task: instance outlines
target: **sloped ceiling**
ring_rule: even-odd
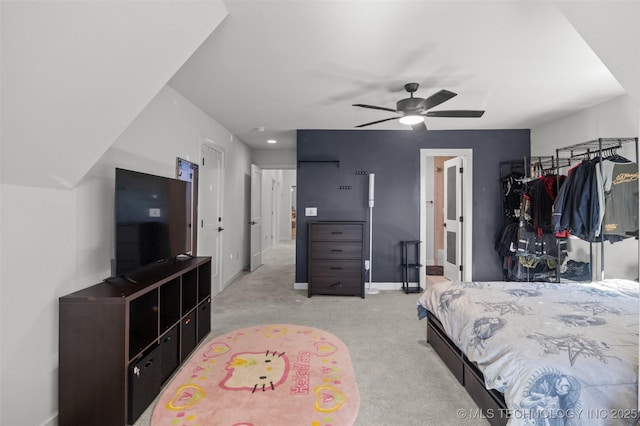
[[[73,188],[116,139],[226,16],[227,11],[222,0],[200,1],[1,1],[1,53],[2,69],[1,82],[2,140],[1,173],[2,183],[59,188]]]
[[[397,116],[394,112],[352,107],[358,103],[394,108],[397,100],[408,97],[402,86],[409,82],[421,83],[416,96],[424,98],[444,88],[459,94],[433,110],[485,109],[483,118],[427,118],[428,129],[457,129],[530,128],[623,95],[625,91],[604,61],[605,55],[599,56],[567,17],[557,5],[568,3],[568,12],[581,7],[573,2],[524,1],[434,1],[386,0],[338,1],[306,0],[300,1],[226,0],[229,15],[168,83],[253,148],[266,150],[295,149],[295,129],[354,129],[356,125]],[[606,30],[615,32],[618,25],[640,24],[638,14],[621,17],[615,1],[595,1],[599,7],[588,9],[578,22],[589,27],[604,21]],[[612,38],[605,30],[585,33],[608,49],[610,39],[621,43],[616,52],[638,51],[638,39]],[[409,130],[393,119],[364,129]],[[274,145],[266,145],[271,137],[279,142]]]
[[[569,21],[608,68],[636,103],[640,105],[640,1],[561,1],[555,3]]]
[[[433,129],[480,128],[528,128],[627,93],[639,102],[640,88],[640,2],[632,1],[402,1],[394,0],[328,1],[223,0],[105,1],[5,1],[0,1],[1,117],[1,178],[3,183],[62,188],[73,188],[167,82],[242,140],[257,149],[295,149],[295,129],[306,128],[353,129],[355,125],[390,116],[387,112],[353,108],[352,102],[393,107],[398,99],[407,96],[401,85],[412,80],[422,84],[417,95],[425,97],[443,88],[459,93],[441,109],[487,109],[482,119],[432,119],[426,124]],[[394,120],[367,129],[406,129]],[[266,145],[267,138],[278,138],[278,145]]]

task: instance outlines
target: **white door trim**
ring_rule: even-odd
[[[439,148],[437,149],[420,149],[420,241],[426,241],[428,232],[433,232],[433,230],[428,230],[426,226],[426,192],[425,183],[427,178],[426,174],[427,168],[427,157],[436,156],[457,156],[462,157],[464,170],[463,177],[463,188],[465,199],[463,210],[462,239],[463,243],[462,262],[463,266],[462,281],[472,281],[472,263],[473,199],[473,193],[472,189],[473,179],[473,149],[451,149]],[[420,285],[422,288],[426,288],[426,267],[422,266],[419,273]],[[426,250],[422,249],[420,255],[420,263],[426,266]]]
[[[225,158],[225,148],[217,144],[211,139],[207,137],[203,137],[202,144],[220,153],[220,183],[218,197],[218,205],[219,211],[224,223],[224,196]],[[225,285],[223,271],[224,264],[223,260],[224,232],[220,232],[218,239],[218,248],[217,259],[212,259],[212,261],[217,263],[219,269],[218,272],[218,283],[212,283],[212,286],[217,284],[216,294],[220,292],[224,289]],[[200,188],[204,188],[204,185],[209,183],[200,181]],[[203,155],[202,148],[201,149],[201,159]],[[199,199],[201,199],[200,194],[199,195]]]

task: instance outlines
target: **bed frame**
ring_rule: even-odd
[[[427,317],[427,341],[460,383],[467,391],[491,425],[496,426],[505,426],[508,420],[508,410],[502,393],[495,390],[489,390],[485,388],[483,376],[479,369],[457,347],[447,336],[440,321],[429,311]]]

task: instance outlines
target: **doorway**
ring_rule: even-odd
[[[456,267],[462,265],[462,270],[457,273],[451,271],[451,265],[449,265],[449,274],[464,281],[472,281],[472,247],[471,243],[472,229],[472,164],[473,149],[420,149],[420,240],[424,242],[424,247],[420,255],[420,264],[430,266],[439,264],[443,266],[453,257],[447,255],[447,248],[450,254],[453,248],[458,254],[455,260]],[[456,157],[459,162],[458,178],[455,191],[451,192],[456,200],[455,204],[460,210],[454,215],[457,219],[456,224],[449,223],[446,228],[443,222],[448,198],[444,190],[447,173],[446,159],[451,162]],[[426,289],[426,266],[420,273],[420,286]],[[442,181],[442,185],[434,185],[435,180]],[[456,236],[446,232],[456,230]],[[443,200],[436,207],[436,203],[439,199]],[[451,244],[447,246],[447,235]],[[465,197],[463,201],[455,196]],[[435,241],[442,241],[438,245]],[[452,243],[454,236],[456,242]]]
[[[266,255],[269,250],[283,241],[295,240],[296,234],[295,217],[296,179],[297,173],[296,169],[269,169],[253,164],[250,180],[250,188],[251,199],[250,203],[251,217],[249,221],[249,231],[251,238],[250,260],[249,271],[252,271],[262,264],[262,256]]]
[[[289,204],[291,213],[291,239],[294,240],[296,239],[297,225],[297,209],[296,205],[297,193],[297,185],[290,185],[290,200]]]

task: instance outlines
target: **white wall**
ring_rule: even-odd
[[[113,177],[113,167],[117,166],[171,177],[175,177],[175,162],[177,157],[200,164],[201,146],[206,138],[224,151],[225,172],[223,194],[223,212],[224,230],[222,248],[222,277],[223,285],[227,284],[242,268],[245,263],[240,254],[245,252],[244,239],[247,228],[242,216],[236,213],[244,210],[245,174],[250,174],[250,164],[251,152],[247,145],[236,138],[219,124],[201,111],[170,86],[166,86],[112,146],[94,169],[99,175]],[[212,255],[200,251],[198,255]],[[201,188],[207,182],[200,182]]]
[[[200,146],[205,136],[225,148],[226,169],[224,194],[235,194],[225,199],[225,238],[223,242],[223,253],[236,252],[244,253],[243,245],[245,228],[243,218],[234,213],[243,209],[244,175],[249,172],[251,154],[249,148],[171,88],[165,86],[74,189],[52,189],[6,184],[1,185],[2,209],[1,233],[2,267],[0,273],[3,287],[0,311],[2,405],[0,409],[0,425],[54,425],[57,411],[58,321],[58,297],[99,282],[110,275],[113,246],[113,212],[114,170],[116,166],[174,177],[176,156],[196,162],[200,155]],[[232,259],[223,255],[223,280],[227,281],[241,270],[242,259]]]
[[[58,316],[57,298],[75,287],[77,266],[76,255],[78,235],[76,220],[78,216],[77,201],[77,191],[49,189],[3,184],[1,188],[2,210],[2,296],[0,311],[2,328],[1,367],[2,405],[0,409],[0,425],[43,425],[56,414],[57,408]]]
[[[275,150],[263,149],[261,150],[253,150],[252,157],[253,163],[264,169],[292,169],[297,167],[297,154],[295,149],[291,150]]]
[[[114,141],[228,14],[223,0],[193,1],[74,1],[37,0],[33,1],[1,1],[1,41],[2,71],[0,75],[2,116],[3,160],[1,174],[3,183],[55,188],[73,188]]]
[[[638,106],[629,95],[625,95],[532,129],[531,136],[531,144],[532,156],[555,155],[558,148],[602,137],[638,137],[640,128],[640,114]],[[613,244],[604,242],[604,261],[605,278],[611,278],[615,277],[633,279],[638,278],[638,241],[632,238]],[[570,240],[570,258],[575,260],[589,261],[589,243],[578,240]],[[626,145],[617,152],[635,161],[635,147],[632,143]],[[593,244],[594,270],[600,271],[600,244]],[[562,171],[566,175],[566,169]]]
[[[555,155],[555,148],[574,144],[601,137],[633,137],[638,136],[639,128],[638,118],[640,114],[637,104],[627,94],[595,106],[531,129],[531,145],[532,155]]]

